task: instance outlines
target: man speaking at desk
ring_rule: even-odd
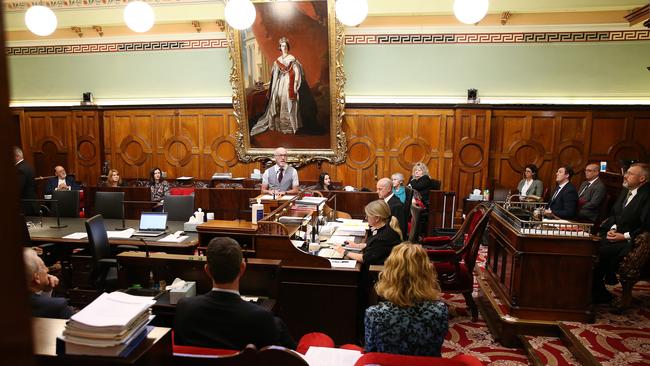
[[[174,327],[176,344],[193,346],[240,350],[244,349],[247,344],[254,344],[258,349],[270,345],[279,345],[294,349],[297,345],[290,336],[283,321],[275,317],[271,311],[242,299],[239,292],[240,280],[246,269],[240,246],[234,239],[227,237],[217,237],[210,241],[207,251],[207,263],[204,267],[206,274],[212,279],[213,289],[205,295],[180,299],[176,308]]]
[[[274,156],[276,164],[264,172],[262,178],[261,194],[279,195],[281,196],[285,194],[297,194],[299,191],[299,184],[298,175],[296,169],[287,164],[287,149],[280,147],[274,151]]]
[[[55,166],[55,176],[48,179],[47,184],[45,191],[45,195],[50,195],[56,190],[79,190],[79,186],[75,182],[74,177],[70,176],[67,176],[65,169],[61,166]]]
[[[612,296],[604,286],[603,278],[607,275],[614,275],[622,259],[631,249],[636,236],[643,232],[650,231],[650,186],[648,182],[650,178],[650,166],[646,164],[633,164],[624,175],[623,189],[617,200],[612,207],[609,218],[602,223],[600,232],[601,240],[599,250],[599,260],[594,271],[592,296],[594,303],[607,303],[612,300]]]

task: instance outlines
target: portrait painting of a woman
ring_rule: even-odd
[[[317,112],[315,103],[304,74],[302,65],[290,52],[291,46],[289,41],[285,36],[278,41],[281,54],[273,64],[269,89],[269,98],[265,113],[251,129],[251,137],[267,130],[273,130],[288,134],[295,134],[304,126],[314,125]]]
[[[332,102],[330,95],[331,74],[330,65],[328,1],[322,0],[283,2],[255,2],[256,18],[251,27],[238,33],[241,47],[243,94],[245,113],[242,117],[248,127],[246,133],[250,148],[274,148],[280,145],[294,149],[328,149],[332,148],[331,131]]]

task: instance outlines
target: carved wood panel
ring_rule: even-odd
[[[447,109],[384,109],[356,108],[346,110],[344,129],[348,136],[348,155],[345,163],[337,166],[311,164],[300,169],[300,180],[317,180],[321,171],[327,171],[333,180],[357,187],[366,187],[374,191],[377,179],[399,171],[408,179],[413,164],[418,161],[426,162],[432,177],[442,181],[442,189],[456,191],[459,197],[466,196],[473,187],[486,188],[488,176],[500,181],[502,185],[515,188],[525,165],[532,162],[540,168],[540,177],[548,187],[554,187],[554,173],[561,163],[571,163],[579,175],[573,179],[576,185],[582,181],[582,170],[588,161],[609,161],[609,170],[618,171],[618,158],[633,158],[647,161],[650,148],[650,111],[565,110]],[[185,175],[208,180],[214,172],[232,172],[234,176],[249,176],[254,168],[261,168],[261,163],[241,164],[235,159],[236,123],[230,108],[179,109],[169,108],[92,111],[23,111],[21,125],[22,143],[28,160],[36,153],[42,157],[37,174],[52,175],[54,165],[61,163],[89,183],[96,182],[101,164],[102,143],[106,159],[127,178],[147,178],[151,167],[158,166],[172,178]],[[98,121],[103,117],[103,127]]]

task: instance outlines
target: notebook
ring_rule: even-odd
[[[166,232],[167,212],[142,212],[139,225],[139,229],[132,235],[139,236],[146,236],[153,237],[160,236]]]

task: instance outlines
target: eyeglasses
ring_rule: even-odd
[[[279,155],[275,155],[275,157],[287,157],[287,154],[281,154]]]

